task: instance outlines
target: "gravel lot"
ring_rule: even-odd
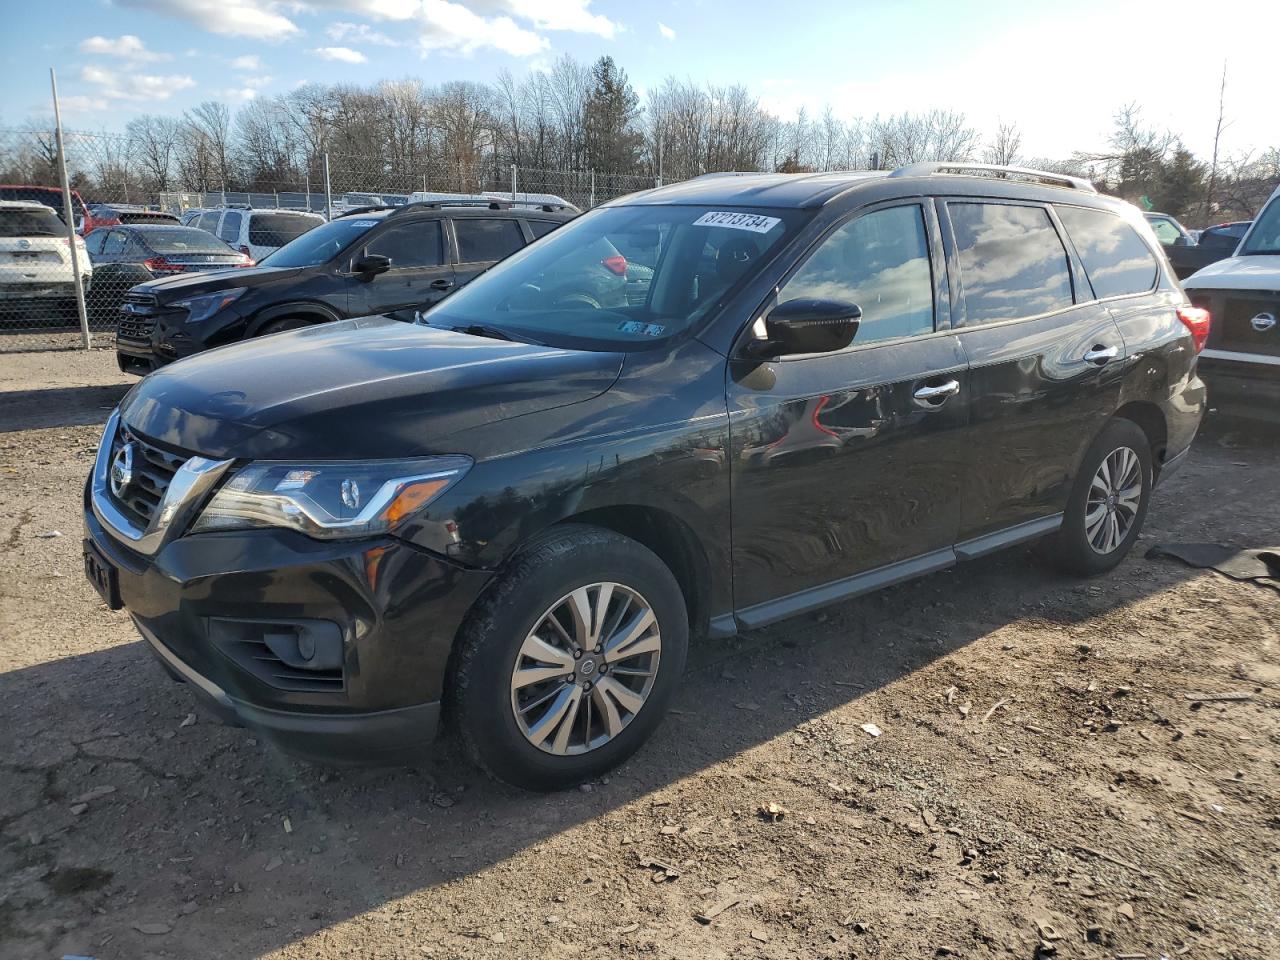
[[[0,958],[127,958],[768,957],[1265,958],[1280,950],[1280,592],[1141,556],[1153,542],[1214,540],[1247,546],[1280,545],[1280,431],[1210,418],[1186,467],[1159,490],[1137,552],[1111,577],[1084,583],[1053,574],[1030,550],[1014,551],[731,641],[698,644],[674,712],[651,744],[614,775],[577,793],[532,796],[490,783],[443,747],[428,768],[388,770],[326,769],[283,758],[244,731],[209,720],[189,691],[164,677],[122,613],[109,614],[80,574],[80,492],[105,415],[128,387],[108,351],[0,355],[0,834]],[[1248,694],[1237,700],[1195,700],[1195,695]]]

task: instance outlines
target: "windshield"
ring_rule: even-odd
[[[282,247],[293,240],[315,228],[323,222],[320,218],[307,215],[287,213],[269,213],[265,214],[253,213],[250,217],[248,236],[249,244],[256,246]]]
[[[233,250],[217,238],[205,231],[194,228],[175,227],[171,228],[139,231],[148,247],[155,252],[163,254],[235,254]]]
[[[275,267],[301,267],[314,266],[327,262],[366,231],[377,225],[378,220],[357,217],[335,220],[315,227],[260,260],[260,264]]]
[[[684,331],[704,318],[745,280],[811,215],[807,211],[689,206],[620,206],[601,208],[568,223],[492,268],[423,315],[426,324],[454,328],[485,327],[519,339],[565,347],[615,349],[650,345]]]
[[[66,227],[52,209],[44,208],[38,210],[16,209],[0,209],[0,237],[66,237],[67,233]]]
[[[1272,198],[1254,223],[1253,227],[1236,255],[1258,255],[1263,254],[1280,255],[1280,193]]]

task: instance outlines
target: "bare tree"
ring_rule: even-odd
[[[1016,165],[1022,140],[1021,133],[1016,123],[1000,123],[993,141],[984,151],[984,162],[1005,166]]]

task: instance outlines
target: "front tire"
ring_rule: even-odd
[[[1113,570],[1130,551],[1139,534],[1146,515],[1153,486],[1153,469],[1150,442],[1143,430],[1132,421],[1117,418],[1108,423],[1085,454],[1069,498],[1061,529],[1057,535],[1054,553],[1058,566],[1067,572],[1084,576],[1093,576]]]
[[[561,790],[598,776],[622,762],[644,743],[663,717],[684,666],[689,636],[685,600],[671,571],[654,553],[635,541],[599,527],[570,524],[557,529],[517,557],[472,614],[459,637],[449,694],[449,721],[470,756],[491,775],[516,786],[538,790]]]

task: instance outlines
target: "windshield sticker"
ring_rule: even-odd
[[[665,332],[665,326],[657,324],[645,323],[638,321],[625,321],[618,325],[618,331],[626,333],[651,337],[657,337],[662,336]]]
[[[736,212],[708,212],[693,222],[693,226],[701,226],[722,227],[759,233],[767,233],[775,226],[781,222],[779,218]]]
[[[352,226],[361,227],[369,227],[377,225],[379,221],[375,220],[358,220],[350,222]]]

